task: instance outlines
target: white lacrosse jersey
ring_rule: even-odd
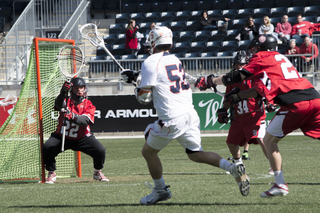
[[[189,83],[185,79],[185,74],[180,60],[175,56],[167,52],[160,52],[150,56],[143,62],[141,70],[141,81],[140,88],[147,87],[152,87],[152,93],[154,106],[158,115],[159,119],[164,120],[168,120],[179,116],[189,111],[194,108],[192,101],[192,92]]]

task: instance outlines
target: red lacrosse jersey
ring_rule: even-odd
[[[91,134],[90,129],[90,125],[95,123],[94,122],[94,116],[96,107],[94,106],[90,100],[86,99],[85,99],[80,103],[77,105],[75,105],[73,100],[70,97],[67,101],[67,108],[72,112],[79,115],[86,116],[90,119],[90,124],[85,126],[80,126],[74,123],[67,121],[66,122],[66,132],[65,134],[66,138],[73,140],[78,140],[84,137],[85,136],[90,136]],[[62,135],[63,134],[62,130],[63,122],[63,117],[61,113],[58,118],[58,124],[55,133]]]
[[[263,104],[260,97],[256,99],[254,98],[250,98],[246,100],[242,100],[239,102],[234,106],[235,110],[235,115],[239,115],[263,108]],[[244,91],[249,89],[252,87],[251,84],[251,80],[244,80],[244,81],[237,83],[229,85],[226,88],[226,94],[230,92],[233,88],[237,87],[241,90],[239,91]],[[252,118],[255,120],[264,120],[266,117],[265,111],[261,109],[261,111],[256,112],[243,115],[240,117],[244,120],[248,120],[249,118],[252,122]]]
[[[248,71],[254,75],[247,78],[247,80],[252,79],[252,86],[256,89],[259,94],[267,99],[269,103],[280,104],[276,97],[287,93],[294,90],[305,90],[310,88],[314,88],[312,84],[306,79],[301,77],[296,69],[288,59],[283,55],[275,51],[261,51],[252,56],[248,64],[242,69]]]

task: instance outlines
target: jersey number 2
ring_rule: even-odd
[[[175,83],[175,85],[171,86],[170,87],[170,91],[175,94],[180,92],[180,90],[187,90],[190,88],[190,84],[186,81],[185,80],[185,76],[183,68],[181,64],[179,64],[179,70],[178,69],[177,65],[170,65],[165,67],[167,72],[168,77],[170,81]],[[177,74],[173,74],[174,71],[179,71]]]
[[[66,121],[66,136],[68,136],[72,138],[76,138],[77,136],[77,132],[79,129],[79,125],[73,124],[75,123],[71,123],[68,121]],[[61,134],[63,134],[63,128],[61,128]]]

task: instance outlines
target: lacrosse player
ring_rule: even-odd
[[[229,171],[236,179],[239,185],[241,193],[245,196],[249,193],[249,180],[245,173],[245,167],[241,164],[232,164],[215,153],[211,152],[204,152],[201,145],[200,126],[200,121],[192,103],[192,92],[189,84],[185,79],[185,74],[180,60],[169,52],[172,46],[172,31],[166,27],[156,27],[150,31],[149,37],[151,46],[150,51],[150,56],[143,62],[141,72],[141,83],[135,89],[135,94],[138,101],[143,104],[147,104],[152,101],[156,110],[159,120],[153,123],[148,125],[145,131],[145,143],[142,150],[142,154],[147,163],[150,174],[154,182],[155,187],[148,183],[149,187],[153,190],[151,194],[144,197],[139,201],[143,205],[150,205],[171,198],[171,192],[163,179],[162,164],[157,154],[168,144],[175,138],[184,149],[189,158],[193,161],[200,163],[205,163]],[[125,77],[132,78],[128,71]]]
[[[232,110],[235,118],[231,119],[231,124],[226,142],[232,155],[232,158],[236,164],[238,162],[242,163],[243,158],[244,160],[250,159],[248,153],[249,144],[260,144],[264,154],[267,156],[265,146],[263,142],[263,138],[265,135],[266,124],[265,122],[266,114],[264,108],[264,106],[261,95],[260,97],[242,100],[232,107]],[[241,49],[237,54],[234,59],[234,70],[230,71],[233,72],[239,70],[247,64],[249,59],[245,51]],[[229,119],[228,118],[228,109],[230,108],[230,104],[225,101],[222,108],[218,109],[217,113],[218,115],[218,122],[227,124]],[[232,91],[233,89],[238,88],[242,91],[246,90],[251,88],[251,80],[244,80],[244,81],[226,86],[226,94]],[[244,146],[244,151],[241,159],[239,146]],[[255,112],[248,113],[253,110]],[[273,174],[271,170],[269,174]]]
[[[110,181],[101,173],[105,160],[105,147],[90,133],[90,127],[94,122],[94,115],[96,107],[92,103],[87,96],[87,89],[85,81],[82,78],[76,77],[71,79],[71,83],[67,82],[64,83],[58,96],[55,101],[55,110],[60,111],[57,129],[45,143],[43,146],[43,158],[46,169],[49,173],[46,183],[53,184],[56,180],[56,175],[54,171],[56,170],[55,157],[61,152],[62,140],[62,128],[65,119],[66,124],[65,145],[64,150],[71,149],[75,151],[80,151],[92,157],[93,159],[94,168],[93,179],[101,181]],[[66,99],[66,108],[63,108],[63,103]],[[66,95],[70,91],[71,93],[70,97]]]
[[[280,108],[268,126],[264,141],[267,150],[267,154],[274,172],[275,184],[267,191],[261,193],[260,196],[264,198],[287,195],[289,193],[288,186],[285,182],[282,167],[282,160],[278,145],[279,141],[288,134],[296,129],[300,128],[305,135],[315,139],[320,139],[320,96],[313,86],[308,80],[301,77],[296,69],[286,57],[276,51],[277,47],[277,39],[270,35],[259,35],[252,40],[248,47],[251,51],[253,55],[248,64],[240,70],[215,78],[207,76],[196,86],[204,88],[209,88],[221,84],[228,85],[239,82],[245,79],[247,80],[251,79],[253,88],[242,92],[231,92],[224,97],[233,104],[247,98],[261,96],[265,97],[269,103],[274,103],[280,105]]]

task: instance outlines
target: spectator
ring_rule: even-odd
[[[287,49],[285,54],[288,55],[300,54],[300,50],[299,47],[296,46],[296,42],[295,39],[291,39],[289,44],[289,48]],[[297,69],[297,70],[301,70],[296,66],[300,63],[298,63],[298,58],[296,57],[288,57],[288,58],[291,62]]]
[[[135,20],[131,19],[130,21],[129,19],[128,25],[126,29],[126,38],[125,47],[127,54],[136,54],[138,50],[138,41],[137,36],[136,34],[139,27],[137,26]]]
[[[150,23],[150,27],[149,28],[146,32],[146,36],[145,37],[146,39],[144,45],[143,43],[144,48],[144,52],[145,54],[149,54],[150,46],[148,39],[149,39],[149,32],[156,26],[155,22],[151,22],[153,23]]]
[[[303,21],[302,15],[300,14],[298,15],[297,16],[297,23],[292,27],[291,38],[295,39],[300,38],[309,37],[311,36],[310,29],[314,28],[315,27],[319,27],[320,25],[320,23],[317,23],[315,24],[311,22],[307,21]]]
[[[263,25],[262,23],[259,28],[259,32],[260,36],[262,34],[273,34],[274,32],[274,27],[272,23],[270,22],[270,18],[268,16],[264,16],[263,19]]]
[[[224,21],[225,21],[224,27],[223,27],[222,31],[226,31],[228,24],[229,18],[215,18],[208,16],[208,12],[205,10],[204,10],[201,15],[200,20],[200,26],[202,30],[218,30],[217,21],[221,20]]]
[[[253,18],[251,17],[250,16],[247,20],[246,24],[242,27],[240,35],[241,40],[250,40],[248,39],[252,40],[255,36],[259,34],[258,30],[255,25],[254,22]]]
[[[312,43],[310,37],[305,37],[304,42],[300,47],[300,54],[313,54],[310,56],[301,56],[302,64],[302,71],[304,72],[308,71],[308,69],[313,63],[314,60],[314,64],[316,68],[318,65],[318,57],[319,53],[318,48],[316,44]]]
[[[291,25],[288,21],[288,17],[287,15],[283,15],[281,22],[277,23],[277,26],[275,28],[275,33],[274,31],[273,36],[277,38],[278,42],[278,43],[282,43],[286,44],[289,43],[290,38],[290,34],[292,30],[292,26]]]

